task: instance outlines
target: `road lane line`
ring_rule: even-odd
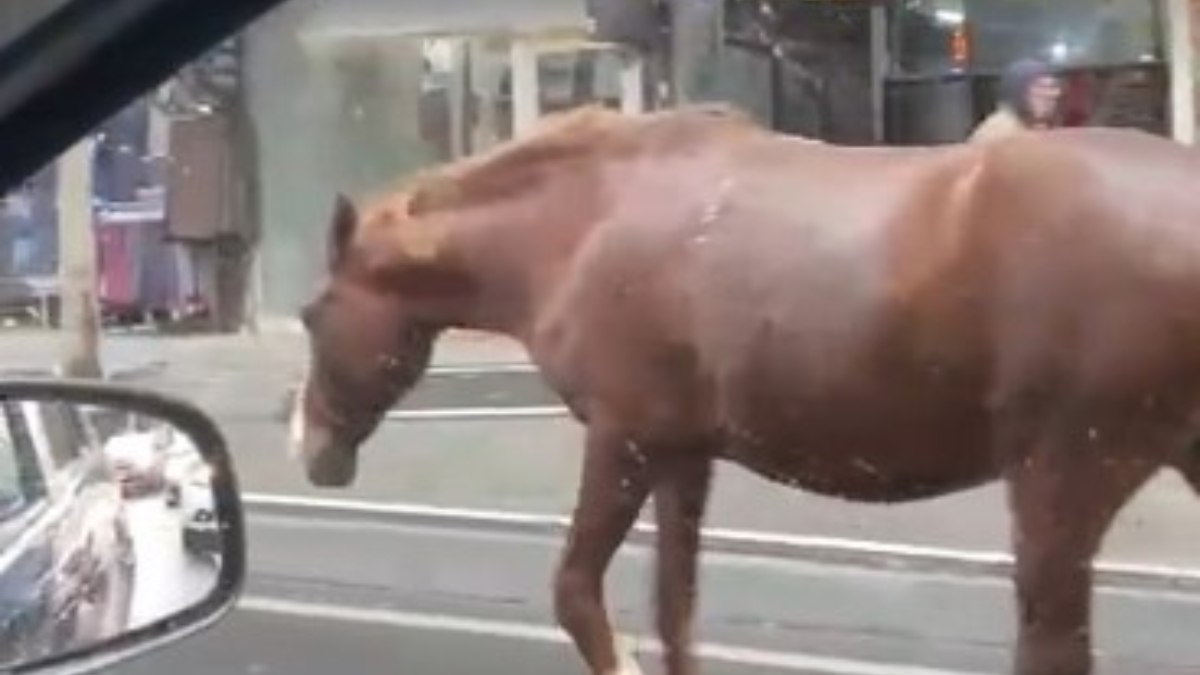
[[[719,552],[820,562],[845,563],[884,569],[924,569],[1007,576],[1012,572],[1013,558],[1007,553],[925,546],[855,539],[718,528],[703,528],[704,548]],[[570,524],[566,516],[509,511],[435,506],[407,503],[302,497],[287,495],[248,493],[242,496],[243,504],[250,510],[258,509],[331,514],[341,512],[348,517],[365,516],[394,518],[399,522],[417,522],[434,526],[527,532],[555,536],[563,534]],[[1200,588],[1200,569],[1165,565],[1107,562],[1099,561],[1094,568],[1100,583],[1112,585],[1146,584],[1174,589]],[[656,533],[653,525],[640,521],[634,525],[633,539],[648,542]]]
[[[379,609],[356,608],[323,603],[301,602],[258,596],[243,596],[236,607],[241,611],[298,616],[340,622],[390,626],[406,629],[457,633],[545,643],[569,645],[570,641],[560,629],[538,624]],[[707,643],[696,646],[696,652],[702,659],[746,666],[831,675],[982,675],[977,673],[853,660],[791,652],[785,652]],[[638,653],[662,654],[663,648],[656,638],[637,636],[628,641]]]
[[[529,418],[570,418],[570,413],[566,407],[559,405],[548,405],[546,406],[528,406],[460,407],[397,409],[389,410],[385,417],[386,421],[429,421],[462,420],[512,419]]]
[[[966,566],[996,573],[1009,573],[1013,565],[1013,556],[1003,552],[943,548],[936,546],[882,542],[876,540],[813,536],[712,527],[703,529],[704,545],[720,550],[767,556],[811,558],[814,552],[822,552],[829,557],[879,557],[884,561],[919,561],[962,567]],[[564,532],[571,522],[566,516],[501,510],[430,506],[403,502],[373,502],[333,498],[259,494],[242,494],[242,503],[249,508],[275,508],[392,516],[399,520],[412,520],[458,527],[502,528],[558,534]],[[1112,578],[1152,578],[1177,581],[1181,584],[1200,585],[1200,569],[1138,563],[1096,562],[1096,572]],[[639,520],[633,530],[643,536],[654,536],[655,527]]]
[[[427,377],[459,376],[468,377],[507,373],[535,373],[539,372],[536,366],[529,362],[509,362],[505,363],[458,365],[433,365],[426,372]]]

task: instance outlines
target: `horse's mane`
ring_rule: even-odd
[[[407,194],[409,213],[415,215],[504,196],[543,175],[540,171],[548,162],[569,161],[598,156],[621,156],[647,150],[667,153],[700,138],[731,131],[759,130],[759,126],[737,108],[723,104],[702,104],[636,115],[628,115],[597,105],[584,106],[546,117],[527,135],[501,144],[487,152],[423,171],[403,181],[396,191]]]

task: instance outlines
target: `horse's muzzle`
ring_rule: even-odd
[[[357,465],[357,453],[355,448],[336,444],[328,444],[321,448],[305,453],[304,462],[308,479],[314,486],[335,488],[349,486],[355,480]]]
[[[356,475],[357,463],[357,443],[345,441],[330,427],[312,422],[307,418],[305,402],[306,385],[298,390],[292,409],[289,433],[289,454],[303,462],[309,482],[318,487],[344,487],[352,483]]]

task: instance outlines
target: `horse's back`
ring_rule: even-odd
[[[778,359],[803,364],[810,374],[796,386],[837,385],[848,368],[880,372],[878,349],[899,347],[944,361],[973,362],[992,370],[1010,348],[1006,322],[1027,323],[1037,310],[1095,325],[1097,308],[1126,308],[1153,326],[1165,326],[1182,311],[1145,299],[1191,293],[1200,274],[1200,192],[1190,186],[1200,166],[1195,152],[1146,134],[1115,130],[1085,130],[1028,136],[994,144],[928,149],[852,149],[776,141],[749,155],[743,192],[731,191],[727,223],[713,222],[712,249],[695,253],[694,304],[716,314],[710,324],[713,333],[742,332],[770,321],[796,335],[798,350]],[[741,341],[746,356],[760,360],[765,352]],[[1141,291],[1136,312],[1128,306],[1133,288]],[[724,345],[712,355],[719,360],[736,351]],[[1046,349],[1062,349],[1049,336]],[[719,285],[738,289],[712,292]]]
[[[1184,181],[1192,160],[1172,147],[1128,133],[1051,133],[1037,140],[918,149],[848,148],[760,135],[698,149],[676,163],[646,164],[615,195],[620,204],[577,261],[571,298],[560,307],[575,328],[577,360],[590,362],[587,380],[602,399],[621,402],[626,415],[663,433],[723,434],[732,456],[768,474],[821,476],[840,492],[862,498],[890,499],[932,494],[984,480],[998,469],[991,445],[996,412],[1036,387],[1109,387],[1096,396],[1167,383],[1162,367],[1182,364],[1179,311],[1191,331],[1193,309],[1132,303],[1128,289],[1190,295],[1200,257],[1187,249],[1200,241],[1182,227],[1200,214]],[[1120,349],[1155,349],[1160,369],[1134,368],[1116,358]],[[1153,251],[1176,254],[1177,276],[1157,268]],[[1158,168],[1150,179],[1120,165],[1132,151],[1135,163]],[[1126,197],[1156,194],[1156,207],[1139,212]]]

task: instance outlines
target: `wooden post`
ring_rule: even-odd
[[[100,361],[100,323],[98,301],[98,276],[93,201],[93,162],[95,141],[87,137],[65,152],[58,161],[57,199],[60,293],[61,357],[60,374],[67,377],[99,378],[104,376]]]

